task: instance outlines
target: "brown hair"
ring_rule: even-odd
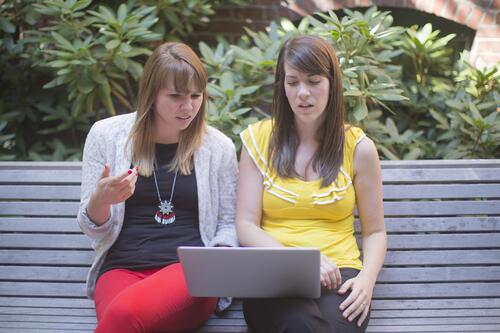
[[[345,138],[344,127],[344,106],[341,70],[333,47],[320,37],[312,36],[299,36],[289,39],[281,48],[278,58],[274,86],[274,95],[272,107],[273,127],[269,149],[270,160],[278,175],[285,178],[298,177],[295,167],[296,150],[299,144],[299,140],[295,125],[294,115],[285,93],[285,63],[298,71],[314,75],[320,75],[328,78],[330,85],[328,102],[324,111],[324,119],[317,134],[319,146],[313,157],[312,166],[322,179],[321,188],[335,181],[343,161],[344,142]]]
[[[181,132],[176,154],[169,166],[170,171],[179,171],[183,174],[190,174],[192,167],[192,158],[195,151],[201,144],[206,127],[205,122],[205,111],[207,103],[206,87],[208,79],[207,73],[200,59],[190,47],[182,43],[174,42],[168,42],[157,47],[145,64],[144,69],[139,85],[137,112],[137,118],[128,139],[132,144],[132,163],[138,167],[141,175],[148,176],[152,174],[155,161],[155,144],[153,136],[154,108],[154,102],[159,92],[169,81],[173,83],[176,91],[189,94],[189,87],[192,83],[202,94],[203,99],[199,112],[187,128]]]

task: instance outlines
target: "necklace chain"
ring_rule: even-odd
[[[155,172],[155,167],[153,167],[153,174],[156,188],[159,201],[161,203],[162,201],[160,193],[156,175]],[[170,199],[167,201],[172,202],[173,197],[175,188],[178,171],[176,171],[173,182],[172,186]]]

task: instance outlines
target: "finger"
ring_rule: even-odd
[[[349,279],[342,285],[338,291],[339,294],[343,294],[348,291],[348,290],[352,288],[353,280],[354,279]]]
[[[349,295],[340,305],[340,309],[343,310],[350,306],[356,299],[358,297],[358,293],[360,293],[353,290]],[[348,284],[350,289],[351,288],[352,288],[353,281],[351,280],[349,280],[344,283],[344,284],[341,288],[341,289],[345,287],[346,284]]]
[[[105,163],[103,169],[103,171],[102,171],[100,179],[102,179],[108,177],[109,177],[110,173],[110,168],[108,163]]]
[[[337,282],[335,288],[339,287],[342,283],[342,277],[340,273],[340,269],[337,267],[336,266],[335,274],[336,280]]]
[[[351,310],[349,314],[345,316],[348,318],[348,321],[353,321],[356,317],[360,315],[366,306],[366,302],[363,306],[363,302],[358,298],[346,311],[347,312],[351,307]]]
[[[322,286],[329,289],[331,288],[330,284],[330,280],[327,272],[325,268],[323,267],[321,267],[321,271],[320,275],[321,281]]]
[[[361,316],[360,317],[357,322],[358,327],[361,327],[362,324],[367,317],[369,312],[369,304],[367,304],[364,309]]]
[[[120,174],[114,177],[113,181],[116,183],[119,183],[126,178],[132,174],[133,174],[133,171],[130,169],[128,169],[126,170]]]
[[[119,195],[120,197],[124,197],[126,196],[127,198],[131,196],[134,193],[135,189],[135,184],[130,183],[129,185],[124,187],[119,191]]]

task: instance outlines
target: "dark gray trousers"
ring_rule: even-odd
[[[339,306],[349,294],[339,295],[335,291],[323,291],[320,299],[292,298],[258,299],[245,299],[243,302],[243,311],[250,333],[364,333],[368,324],[369,316],[366,318],[361,327],[357,326],[357,318],[350,322],[342,316]],[[356,269],[346,268],[340,270],[343,282],[357,275],[360,272]]]

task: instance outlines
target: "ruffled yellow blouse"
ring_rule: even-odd
[[[263,176],[263,207],[261,227],[285,246],[317,248],[332,260],[340,267],[362,268],[359,251],[354,234],[354,222],[355,192],[352,181],[353,177],[353,156],[355,147],[365,136],[364,132],[356,127],[347,127],[346,132],[343,163],[337,177],[336,181],[324,188],[320,188],[321,179],[306,181],[295,178],[279,178],[268,161],[268,147],[271,134],[272,124],[271,120],[264,120],[251,125],[240,134],[243,143],[254,162]]]

